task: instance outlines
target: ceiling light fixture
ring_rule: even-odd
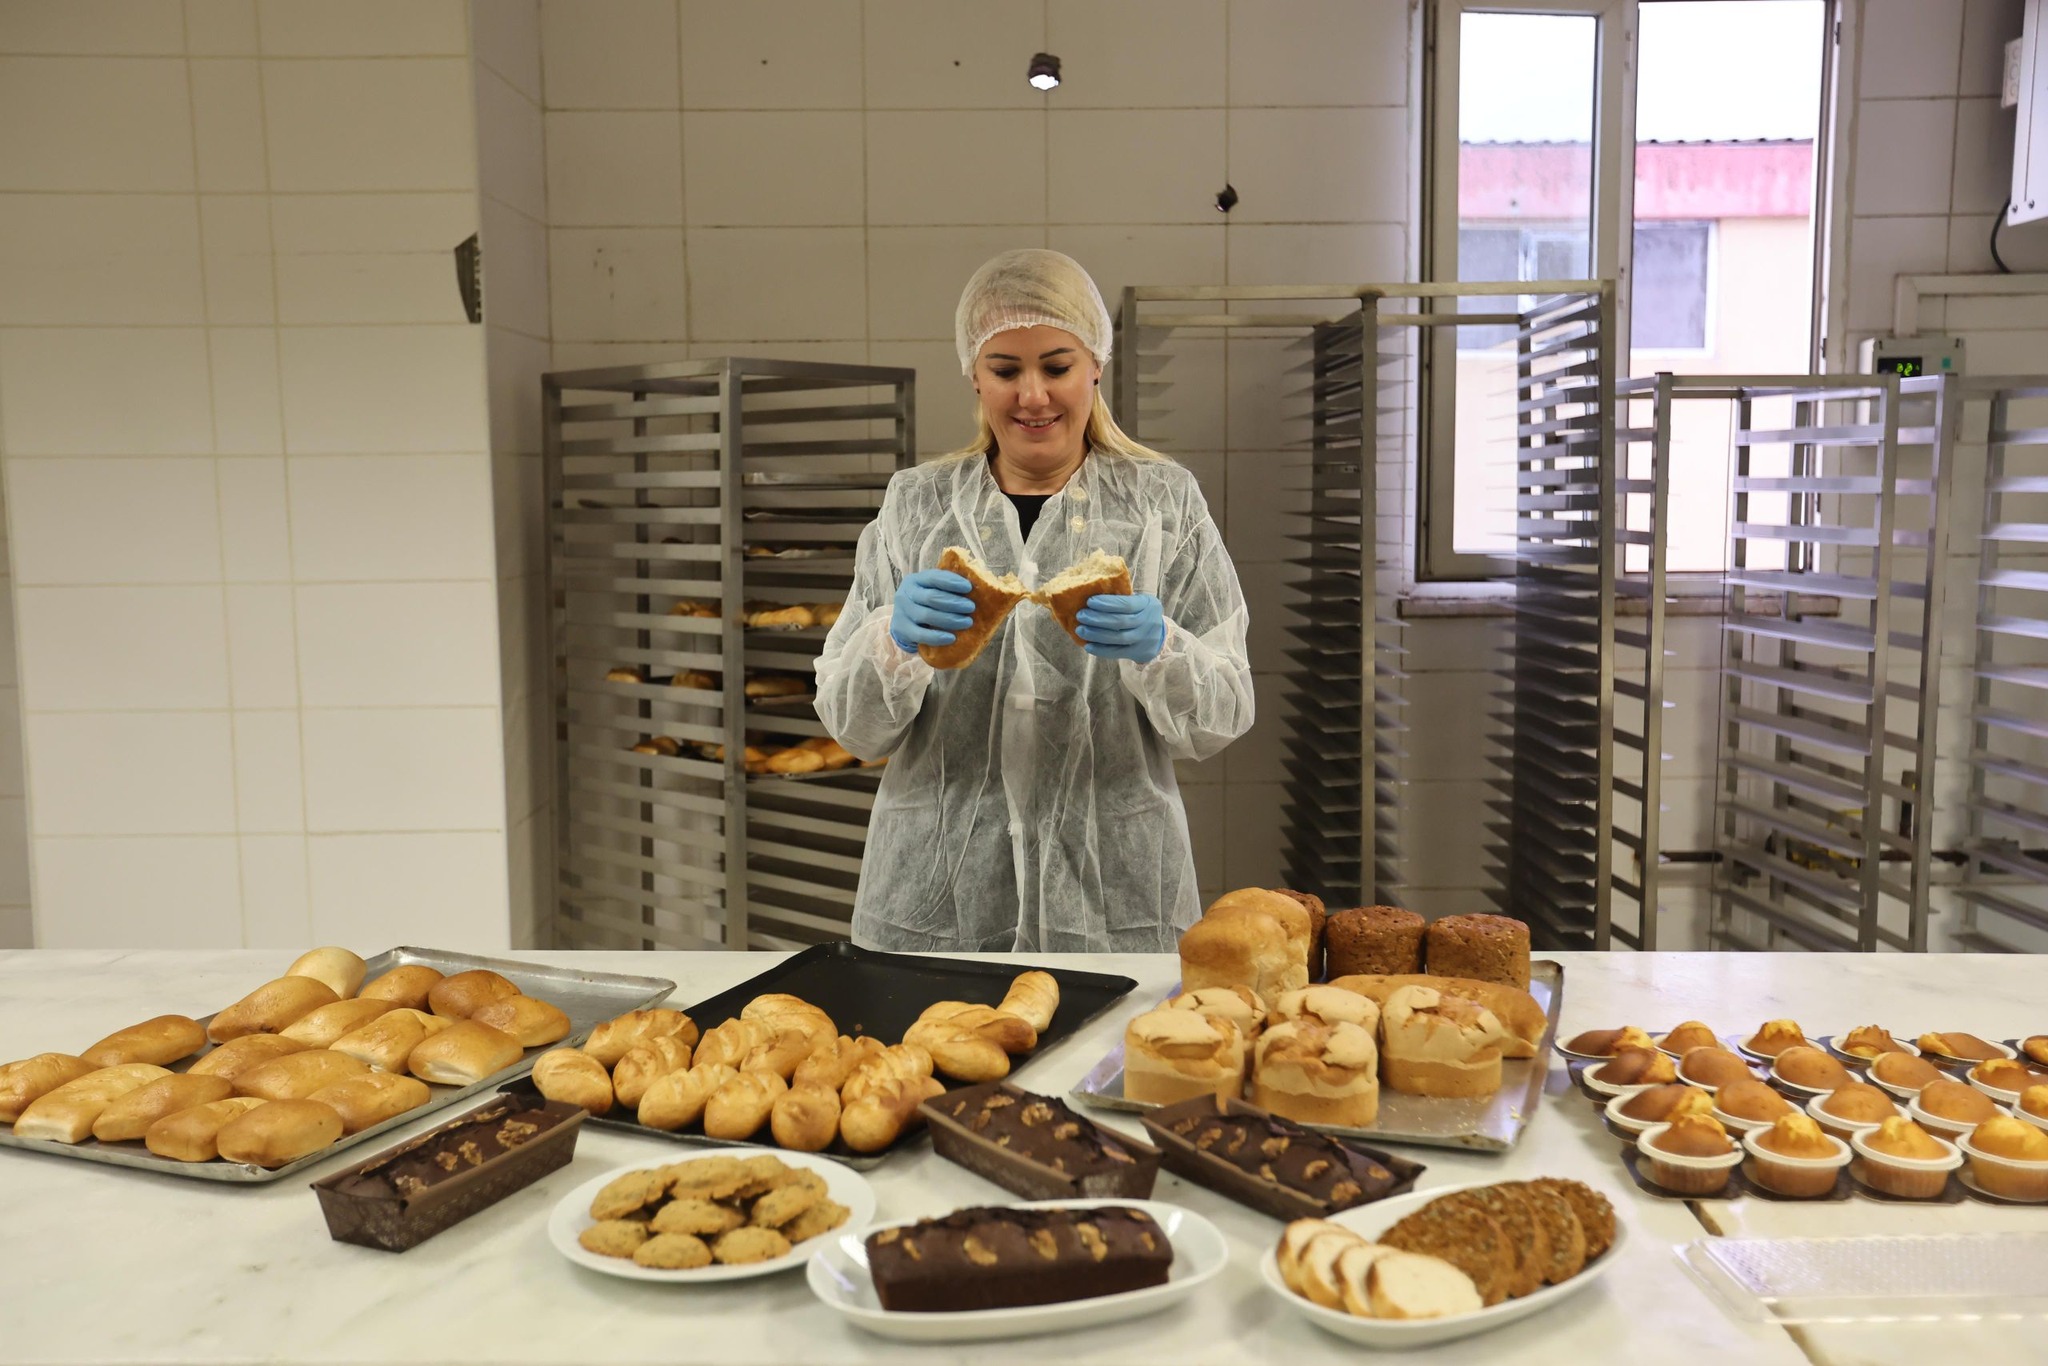
[[[1033,55],[1026,76],[1029,84],[1040,91],[1049,91],[1057,87],[1061,80],[1061,63],[1059,58],[1046,52]]]

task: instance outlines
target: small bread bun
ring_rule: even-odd
[[[276,1101],[305,1099],[320,1089],[365,1073],[370,1069],[358,1059],[332,1050],[308,1050],[278,1057],[242,1072],[234,1080],[236,1093]]]
[[[426,1039],[452,1026],[453,1021],[415,1009],[396,1007],[332,1043],[332,1050],[353,1056],[368,1065],[389,1072],[402,1072],[413,1049]]]
[[[448,976],[430,990],[428,998],[432,1013],[451,1019],[464,1020],[488,1002],[522,994],[516,985],[498,973],[485,969],[475,969]]]
[[[354,1134],[426,1104],[432,1095],[429,1088],[415,1077],[372,1071],[317,1090],[307,1098],[331,1106],[342,1119],[345,1134]]]
[[[232,1089],[228,1082],[216,1076],[173,1074],[157,1078],[114,1101],[101,1112],[92,1127],[93,1137],[102,1142],[130,1141],[142,1138],[158,1120],[182,1110],[228,1098]]]
[[[355,1031],[396,1007],[389,1001],[357,998],[341,1000],[316,1009],[281,1031],[281,1037],[301,1042],[309,1048],[327,1048],[337,1040]]]
[[[444,979],[444,974],[433,968],[423,965],[413,964],[396,967],[365,985],[358,994],[362,998],[389,1001],[398,1006],[420,1010],[428,1009],[430,990]]]
[[[307,1050],[307,1044],[275,1034],[260,1033],[245,1035],[221,1045],[195,1061],[187,1070],[187,1075],[217,1075],[233,1084],[243,1072],[282,1056]]]
[[[478,1008],[468,1018],[514,1036],[524,1048],[551,1045],[567,1036],[571,1029],[570,1016],[551,1003],[520,994],[494,1000]]]
[[[214,1016],[207,1028],[207,1036],[216,1043],[223,1043],[252,1033],[277,1033],[319,1007],[341,999],[327,983],[311,977],[289,974],[263,985]]]
[[[310,977],[324,983],[341,999],[353,998],[362,985],[366,974],[366,962],[360,956],[345,948],[331,946],[313,949],[302,955],[287,969],[286,975]]]
[[[30,1103],[57,1087],[98,1070],[90,1063],[73,1055],[50,1052],[0,1066],[0,1123],[12,1124]]]
[[[153,1123],[144,1135],[145,1147],[154,1155],[184,1162],[206,1162],[218,1158],[217,1135],[226,1124],[256,1108],[271,1103],[255,1097],[230,1097],[169,1114]]]
[[[268,1168],[283,1166],[331,1145],[344,1134],[342,1117],[330,1106],[308,1099],[270,1101],[229,1122],[217,1132],[217,1145],[221,1158]]]
[[[198,1052],[207,1042],[205,1030],[194,1020],[185,1015],[162,1015],[115,1032],[82,1052],[79,1057],[96,1067],[108,1067],[128,1063],[147,1063],[164,1066]]]
[[[603,1065],[582,1050],[563,1048],[549,1051],[536,1060],[532,1075],[536,1087],[546,1099],[578,1105],[593,1115],[603,1115],[611,1110],[615,1097],[612,1082]]]
[[[416,1076],[427,1082],[463,1086],[474,1084],[520,1061],[525,1053],[516,1038],[467,1018],[416,1045],[407,1059],[407,1068]]]

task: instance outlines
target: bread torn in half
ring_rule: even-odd
[[[1059,623],[1078,644],[1086,644],[1078,634],[1077,615],[1095,595],[1129,595],[1133,590],[1128,566],[1123,558],[1097,550],[1042,585],[1031,598],[1050,610]]]
[[[951,545],[942,552],[937,568],[961,575],[969,581],[974,620],[968,628],[956,634],[953,643],[942,646],[920,645],[919,655],[936,669],[949,670],[967,666],[983,651],[1010,612],[1020,602],[1033,595],[1014,574],[992,575],[986,566],[961,547]]]

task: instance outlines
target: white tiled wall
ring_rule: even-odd
[[[459,0],[331,6],[299,0],[195,0],[109,6],[18,0],[0,8],[0,414],[20,684],[35,941],[45,946],[298,945],[317,938],[373,949],[408,940],[488,947],[510,940],[492,451],[488,435],[484,331],[463,321],[449,250],[478,226],[478,155],[466,6]],[[0,703],[0,908],[27,901],[12,688]],[[528,98],[534,145],[524,163],[488,163],[538,215],[538,110]],[[19,940],[18,913],[0,909],[0,943]]]

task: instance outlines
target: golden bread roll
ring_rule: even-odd
[[[799,774],[819,771],[824,768],[824,756],[815,750],[793,747],[770,754],[766,760],[766,767],[769,772],[788,774]]]
[[[916,1125],[919,1107],[924,1100],[945,1092],[943,1084],[931,1076],[894,1078],[867,1092],[843,1107],[840,1119],[840,1133],[846,1144],[856,1152],[871,1153],[887,1147]]]
[[[1124,1096],[1131,1101],[1169,1105],[1201,1095],[1240,1096],[1247,1062],[1245,1040],[1228,1018],[1162,1007],[1139,1015],[1127,1024],[1124,1039]]]
[[[28,1104],[14,1123],[12,1132],[16,1138],[37,1139],[72,1144],[85,1140],[100,1115],[117,1100],[159,1078],[171,1075],[166,1069],[152,1064],[134,1063],[98,1069],[52,1089]]]
[[[170,1074],[153,1080],[117,1099],[100,1112],[92,1127],[92,1137],[103,1142],[131,1141],[142,1138],[157,1120],[186,1109],[228,1098],[233,1090],[227,1081],[217,1076]]]
[[[187,1070],[187,1075],[216,1075],[228,1080],[232,1085],[243,1072],[276,1058],[306,1050],[308,1046],[277,1034],[258,1033],[244,1035],[219,1046],[199,1058]]]
[[[730,1141],[741,1141],[752,1138],[768,1121],[775,1099],[789,1089],[781,1076],[768,1069],[740,1073],[720,1086],[707,1100],[702,1117],[702,1128],[707,1137]]]
[[[830,1021],[825,1021],[822,1034],[815,1026],[815,1022],[794,1017],[778,1017],[772,1021],[760,1022],[766,1036],[747,1055],[740,1069],[773,1071],[786,1081],[793,1075],[797,1066],[823,1041],[832,1037]]]
[[[1252,1076],[1250,1102],[1281,1116],[1309,1124],[1366,1127],[1376,1120],[1379,1101],[1378,1054],[1372,1029],[1354,1021],[1342,1021],[1326,1025],[1307,1015],[1268,1027],[1258,1042]]]
[[[94,1067],[107,1067],[136,1062],[166,1066],[200,1051],[207,1043],[206,1031],[194,1020],[183,1015],[166,1014],[115,1032],[83,1051],[79,1056]]]
[[[320,981],[329,987],[340,1000],[355,997],[363,984],[367,968],[365,960],[346,948],[330,946],[313,949],[302,955],[287,969],[286,975],[307,977]]]
[[[842,1105],[849,1105],[870,1091],[900,1080],[914,1080],[931,1077],[935,1063],[928,1051],[918,1045],[903,1043],[889,1046],[855,1068],[841,1088]]]
[[[802,1084],[790,1088],[775,1098],[770,1117],[771,1132],[775,1142],[781,1147],[795,1151],[818,1152],[829,1146],[838,1133],[842,1105],[836,1089],[820,1084]]]
[[[443,973],[424,965],[403,965],[392,969],[365,985],[358,994],[359,998],[389,1001],[397,1006],[426,1010],[431,989],[445,979]]]
[[[30,1103],[60,1086],[99,1070],[81,1058],[54,1052],[47,1052],[0,1066],[0,1123],[12,1124]]]
[[[412,1008],[395,1007],[361,1027],[335,1040],[330,1046],[333,1051],[348,1054],[371,1066],[390,1072],[404,1071],[412,1051],[420,1042],[452,1026],[453,1021]]]
[[[1040,1035],[1049,1028],[1059,1003],[1060,994],[1057,980],[1043,970],[1030,970],[1015,978],[997,1010],[1027,1021]]]
[[[1430,987],[1406,986],[1390,994],[1382,1011],[1383,1038],[1382,1073],[1386,1085],[1402,1093],[1440,1097],[1473,1097],[1497,1093],[1502,1081],[1502,1046],[1508,1033],[1491,1011],[1466,998],[1450,996]]]
[[[765,993],[750,1000],[741,1010],[739,1017],[759,1021],[774,1028],[799,1028],[814,1036],[814,1042],[837,1036],[837,1027],[826,1012],[801,998],[784,993]]]
[[[940,1022],[969,1030],[1013,1055],[1029,1052],[1037,1046],[1037,1030],[1025,1019],[988,1006],[961,1002],[940,1002],[926,1008],[919,1017],[920,1022]]]
[[[943,1020],[922,1020],[913,1024],[905,1034],[904,1042],[924,1049],[931,1056],[935,1070],[962,1082],[976,1084],[1000,1079],[1010,1072],[1010,1056],[1004,1049],[968,1028]]]
[[[739,1073],[727,1064],[698,1064],[690,1068],[658,1078],[641,1099],[636,1116],[639,1123],[648,1127],[666,1131],[678,1130],[699,1120],[711,1095]]]
[[[344,999],[316,1009],[279,1032],[280,1036],[303,1043],[309,1048],[329,1048],[337,1040],[359,1029],[397,1007],[389,1001],[373,999]]]
[[[691,1050],[673,1036],[663,1036],[637,1045],[619,1060],[612,1073],[611,1091],[621,1106],[636,1109],[650,1086],[659,1078],[673,1072],[687,1070],[692,1064]]]
[[[265,984],[214,1016],[207,1028],[207,1036],[217,1044],[255,1033],[281,1033],[283,1029],[314,1010],[340,999],[330,986],[312,977],[286,975]]]
[[[216,1143],[221,1159],[269,1168],[280,1167],[324,1149],[343,1136],[343,1120],[332,1107],[309,1099],[272,1100],[228,1122],[217,1132]]]
[[[468,1018],[512,1036],[525,1048],[550,1045],[566,1037],[572,1028],[569,1016],[558,1007],[548,1002],[520,994],[492,1001],[474,1011]]]
[[[1307,985],[1306,961],[1296,955],[1284,922],[1260,911],[1243,910],[1204,918],[1182,933],[1179,942],[1183,989],[1191,991],[1209,987],[1245,986],[1267,1001]],[[1297,912],[1302,908],[1288,901]]]
[[[429,990],[429,1006],[434,1014],[457,1020],[467,1019],[477,1009],[491,1001],[521,994],[518,987],[502,975],[488,969],[475,969],[448,976]]]
[[[532,1075],[536,1088],[546,1099],[577,1105],[594,1115],[607,1115],[613,1106],[615,1095],[612,1080],[601,1063],[579,1049],[562,1048],[549,1051],[536,1059]]]
[[[426,1039],[414,1048],[406,1061],[410,1073],[431,1083],[465,1086],[477,1083],[521,1061],[525,1051],[514,1037],[472,1020],[464,1020]]]
[[[310,1049],[275,1058],[239,1073],[233,1083],[236,1093],[276,1101],[305,1099],[317,1090],[365,1073],[370,1069],[360,1059],[335,1051]]]
[[[432,1095],[426,1084],[410,1076],[373,1071],[321,1088],[306,1098],[330,1106],[342,1118],[344,1134],[354,1134],[426,1104]]]
[[[1085,645],[1078,633],[1078,615],[1094,595],[1128,595],[1133,591],[1128,562],[1099,548],[1042,584],[1030,597],[1045,608],[1079,645]]]
[[[144,1134],[145,1147],[154,1155],[184,1162],[212,1161],[218,1156],[217,1137],[221,1128],[239,1116],[270,1102],[254,1097],[230,1097],[175,1112],[157,1120]]]
[[[1470,1000],[1486,1008],[1506,1027],[1507,1036],[1501,1044],[1504,1058],[1533,1058],[1549,1024],[1543,1009],[1528,992],[1502,984],[1424,974],[1399,975],[1355,975],[1336,978],[1328,985],[1368,995],[1384,1010],[1391,993],[1405,986],[1427,986],[1447,996]],[[1642,1042],[1654,1047],[1645,1034]]]
[[[632,1046],[648,1038],[673,1035],[692,1048],[699,1042],[699,1027],[682,1011],[666,1008],[650,1008],[627,1013],[597,1026],[582,1049],[608,1068],[614,1066]]]
[[[934,668],[945,671],[970,665],[993,638],[1013,608],[1034,595],[1013,572],[997,576],[969,551],[958,546],[944,547],[936,567],[960,575],[970,583],[968,595],[973,604],[972,624],[965,630],[956,633],[952,642],[945,645],[919,645],[918,654]]]
[[[880,1040],[865,1036],[857,1037],[840,1036],[829,1042],[821,1042],[816,1049],[799,1064],[792,1079],[793,1087],[812,1085],[825,1086],[837,1093],[854,1070],[862,1063],[882,1053],[886,1047]]]
[[[754,1050],[769,1041],[771,1036],[767,1026],[757,1020],[735,1017],[705,1031],[693,1050],[693,1055],[698,1063],[719,1064],[733,1067],[736,1071],[743,1067]]]

